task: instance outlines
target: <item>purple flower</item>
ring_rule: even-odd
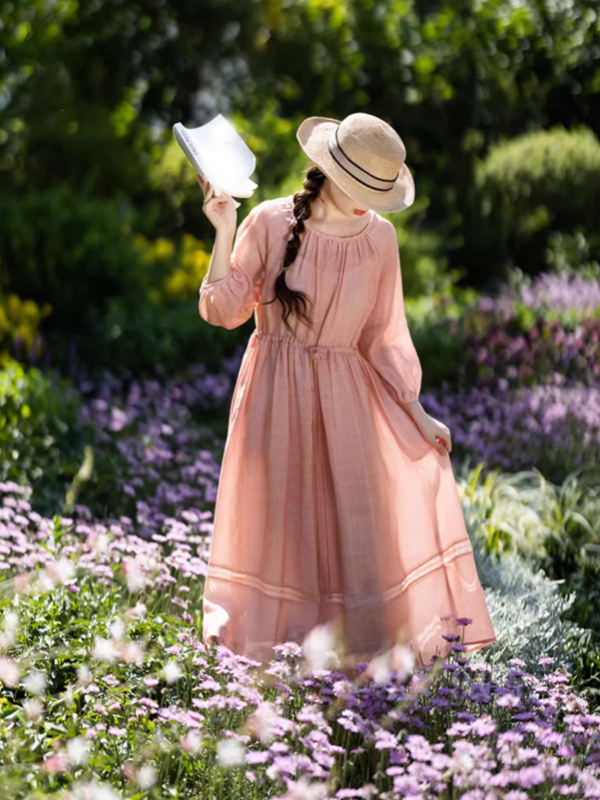
[[[262,764],[266,763],[271,760],[271,754],[267,751],[247,751],[245,755],[246,763],[251,765]]]
[[[517,779],[519,783],[523,788],[527,789],[545,782],[546,778],[544,771],[541,767],[535,766],[522,767],[517,774]]]
[[[454,722],[446,731],[447,735],[452,736],[460,736],[460,737],[468,735],[471,732],[472,728],[471,724],[464,722]]]

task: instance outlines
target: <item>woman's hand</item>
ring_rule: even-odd
[[[237,226],[237,214],[233,199],[228,194],[224,193],[217,197],[214,188],[207,179],[203,179],[200,175],[196,174],[196,178],[204,193],[203,211],[217,231],[231,232],[235,233]]]
[[[448,427],[436,419],[425,413],[424,413],[418,424],[419,429],[424,439],[434,446],[440,454],[445,455],[452,450],[451,435]]]

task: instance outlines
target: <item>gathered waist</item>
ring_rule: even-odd
[[[269,341],[278,344],[287,344],[303,349],[312,355],[327,356],[331,353],[347,353],[361,355],[357,347],[347,347],[320,343],[311,345],[304,343],[293,337],[282,337],[264,332],[255,330],[249,340],[256,339]]]

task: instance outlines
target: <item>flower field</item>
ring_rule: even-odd
[[[420,797],[511,798],[562,796],[600,797],[600,718],[572,688],[568,673],[549,657],[541,657],[539,676],[523,670],[524,663],[515,657],[504,679],[495,679],[493,667],[475,656],[464,658],[457,640],[447,662],[437,661],[429,670],[415,670],[410,653],[402,647],[349,671],[333,649],[330,630],[314,630],[301,647],[293,642],[277,646],[267,669],[220,646],[207,650],[200,640],[198,610],[210,523],[206,513],[190,514],[185,521],[164,517],[160,530],[143,540],[120,525],[64,518],[44,519],[30,509],[28,488],[4,482],[2,491],[3,611],[0,670],[2,684],[1,771],[4,796],[18,798],[41,796],[73,798],[153,797],[320,798]]]
[[[595,0],[374,1],[332,0],[246,2],[24,0],[2,4],[0,29],[0,800],[550,800],[600,798],[600,9]],[[463,647],[478,623],[475,606],[447,610],[459,618],[430,664],[420,668],[400,631],[394,647],[361,664],[344,652],[343,629],[325,625],[277,646],[261,664],[203,639],[203,600],[233,393],[260,299],[270,315],[300,288],[303,234],[290,224],[286,238],[266,225],[248,264],[238,250],[239,279],[230,287],[241,315],[234,329],[199,319],[198,290],[210,271],[223,276],[227,251],[254,208],[292,194],[300,229],[309,216],[337,230],[357,223],[349,198],[370,197],[397,239],[406,322],[423,370],[419,400],[425,412],[450,430],[452,470],[496,641],[470,653]],[[385,267],[373,236],[360,241],[361,280],[369,297],[352,298],[348,243],[336,241],[337,277],[317,269],[304,286],[310,301],[317,283],[331,293],[331,307],[348,313],[348,332],[360,326],[357,310],[390,305],[376,284]],[[212,212],[192,161],[172,133],[177,121],[190,131],[220,114],[246,143],[245,158],[226,158],[232,139],[207,139],[212,188],[246,194]],[[297,135],[304,120],[340,121],[341,186],[330,169],[321,175]],[[414,202],[392,202],[409,173],[415,180]],[[342,119],[355,113],[355,123],[385,122],[346,137]],[[273,285],[268,278],[293,257],[295,265]],[[312,326],[318,341],[327,339],[328,324]],[[331,468],[365,473],[348,462]]]
[[[31,486],[8,479],[0,484],[1,653],[0,782],[3,798],[120,798],[284,798],[294,800],[325,798],[463,798],[477,800],[600,796],[600,717],[590,696],[574,684],[566,635],[574,626],[559,619],[562,603],[547,580],[489,560],[476,551],[500,642],[464,658],[460,641],[454,641],[448,661],[437,660],[426,670],[416,670],[410,652],[400,645],[370,662],[349,668],[329,628],[315,629],[304,642],[278,645],[267,668],[220,647],[205,648],[201,640],[201,597],[208,556],[222,442],[201,420],[226,398],[237,366],[233,360],[215,377],[198,368],[176,381],[121,384],[107,379],[97,388],[80,375],[80,424],[94,433],[94,456],[88,452],[66,495],[65,511],[49,515],[35,510]],[[486,528],[481,495],[461,479],[460,486],[470,527]],[[103,480],[90,480],[92,457]],[[525,638],[511,640],[511,627],[520,628]],[[538,609],[526,599],[534,594]]]

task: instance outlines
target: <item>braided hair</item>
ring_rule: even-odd
[[[325,179],[324,173],[316,166],[312,166],[307,172],[303,184],[303,189],[293,195],[293,212],[295,221],[291,228],[287,243],[282,269],[274,283],[275,295],[274,299],[260,304],[265,305],[275,302],[278,298],[283,306],[283,321],[290,331],[292,330],[287,320],[290,314],[294,312],[311,328],[312,324],[306,312],[308,296],[303,292],[294,290],[287,286],[285,276],[287,271],[296,258],[301,244],[300,236],[305,230],[304,220],[308,219],[311,215],[311,206],[313,202],[319,195],[321,187]]]

